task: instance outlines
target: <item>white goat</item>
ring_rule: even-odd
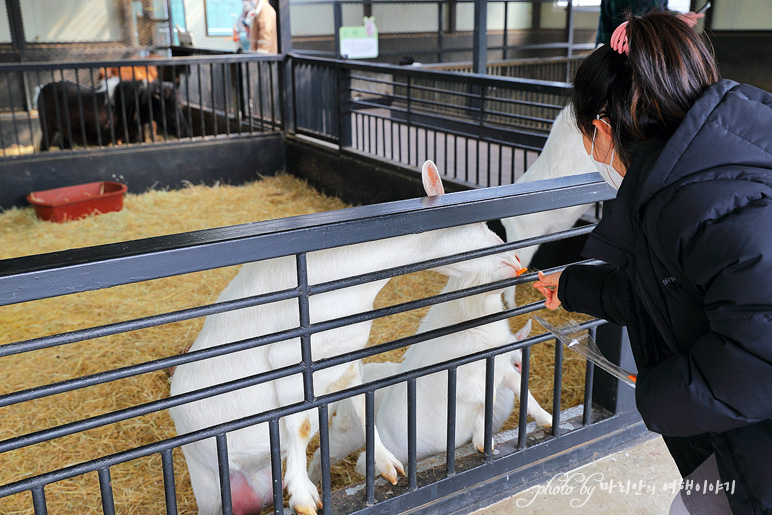
[[[363,366],[363,381],[367,382],[507,344],[527,338],[531,328],[531,320],[513,336],[506,319],[413,345],[407,350],[401,363],[371,363]],[[447,434],[447,372],[440,372],[416,379],[416,416],[417,460],[445,451]],[[484,451],[485,365],[483,360],[458,367],[457,381],[455,447],[471,441],[480,452]],[[403,464],[407,459],[407,387],[405,382],[375,391],[376,424],[383,443]],[[504,308],[499,290],[433,305],[417,330],[421,333],[499,312]],[[496,357],[494,368],[494,383],[495,387],[493,427],[497,432],[512,412],[515,396],[520,397],[520,376],[521,350]],[[364,433],[355,420],[352,405],[359,400],[355,398],[336,403],[330,427],[330,452],[331,464],[341,460],[364,445]],[[528,412],[541,426],[551,426],[552,418],[528,392]],[[486,282],[477,276],[451,277],[443,292],[452,291]],[[313,481],[320,478],[320,453],[317,449],[308,474]],[[363,452],[358,462],[358,469],[363,470]]]
[[[309,253],[307,257],[309,284],[315,284],[504,243],[481,222],[468,225],[437,230]],[[182,434],[303,401],[302,377],[295,375],[169,409],[178,433]],[[299,363],[301,359],[299,338],[176,367],[171,384],[172,396]],[[266,423],[228,433],[227,438],[234,513],[258,513],[263,506],[272,502],[269,437]],[[190,350],[194,351],[299,326],[298,301],[294,299],[209,316]],[[318,411],[314,409],[280,418],[281,454],[286,460],[284,483],[290,494],[290,505],[298,514],[314,514],[321,505],[317,489],[306,474],[306,446],[318,428]],[[297,284],[295,257],[285,257],[244,265],[220,296],[221,301],[292,288]],[[216,444],[212,438],[183,446],[200,515],[221,513]],[[310,320],[312,324],[371,310],[376,295],[386,283],[386,279],[309,297]],[[311,335],[311,348],[314,360],[352,352],[366,346],[372,322],[364,322]],[[516,254],[510,252],[439,267],[434,269],[449,276],[483,275],[492,281],[513,277],[520,266]],[[314,372],[314,395],[318,396],[361,383],[360,364],[356,361]],[[375,459],[378,472],[394,484],[398,473],[404,474],[401,464],[381,443],[376,430]],[[425,189],[429,196],[444,193],[435,163],[428,161],[423,165],[422,176]],[[358,422],[364,428],[364,401],[353,406]]]
[[[554,123],[540,155],[524,175],[519,178],[516,183],[547,179],[593,172],[597,171],[584,147],[582,136],[576,125],[571,105],[560,111]],[[508,242],[516,241],[570,229],[587,209],[588,205],[576,206],[506,218],[500,220],[506,232],[506,238]],[[528,267],[538,247],[537,245],[518,249],[518,253],[523,267]],[[505,289],[504,298],[509,307],[515,307],[515,287]]]

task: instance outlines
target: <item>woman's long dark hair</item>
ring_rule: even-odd
[[[629,167],[632,151],[637,144],[663,131],[674,131],[694,103],[708,87],[719,80],[719,74],[711,50],[699,35],[675,14],[663,12],[628,18],[627,32],[629,55],[619,54],[608,45],[601,46],[586,58],[576,73],[572,98],[573,109],[579,130],[590,137],[593,133],[593,121],[597,115],[607,116],[612,127],[613,143],[623,163]]]

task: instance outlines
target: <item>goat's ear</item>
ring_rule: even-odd
[[[428,196],[440,195],[444,193],[444,189],[442,183],[437,167],[432,161],[427,160],[422,167],[422,180],[424,188]]]
[[[515,334],[516,341],[520,341],[525,339],[529,336],[531,329],[532,325],[532,321],[530,318],[525,325]]]

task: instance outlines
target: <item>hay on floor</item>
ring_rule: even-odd
[[[127,195],[122,211],[59,224],[39,221],[31,208],[15,208],[0,214],[0,259],[324,211],[347,207],[338,199],[323,196],[298,179],[283,174],[243,186],[191,187],[176,191],[153,191],[140,195]],[[212,303],[237,271],[236,266],[10,306],[0,307],[0,344],[7,343]],[[204,320],[197,319],[1,358],[0,395],[11,392],[177,354],[193,342]],[[169,396],[168,375],[160,371],[0,409],[0,441]],[[165,411],[65,437],[3,455],[0,485],[174,436],[173,423]],[[163,513],[164,499],[160,457],[150,456],[111,468],[112,484],[118,512],[133,514]],[[102,513],[96,472],[45,487],[49,513]],[[446,279],[434,272],[421,272],[392,280],[376,299],[377,308],[439,293]],[[531,389],[544,408],[551,411],[554,350],[549,343],[533,348]],[[374,321],[370,344],[377,344],[414,333],[427,308]],[[584,361],[568,354],[564,359],[563,408],[581,403]],[[180,449],[174,451],[178,508],[181,514],[195,512],[195,502]],[[0,514],[33,514],[29,493],[0,498]],[[350,460],[334,468],[333,488],[359,481]],[[518,288],[518,303],[538,300],[532,288]],[[369,358],[373,360],[400,361],[403,349]],[[561,311],[546,314],[555,324],[564,321]],[[526,316],[512,322],[514,329],[523,325]]]

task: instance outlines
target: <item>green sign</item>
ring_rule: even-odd
[[[339,32],[340,48],[339,54],[350,59],[373,58],[378,57],[378,34],[373,17],[364,17],[364,26],[348,26],[340,27]]]

